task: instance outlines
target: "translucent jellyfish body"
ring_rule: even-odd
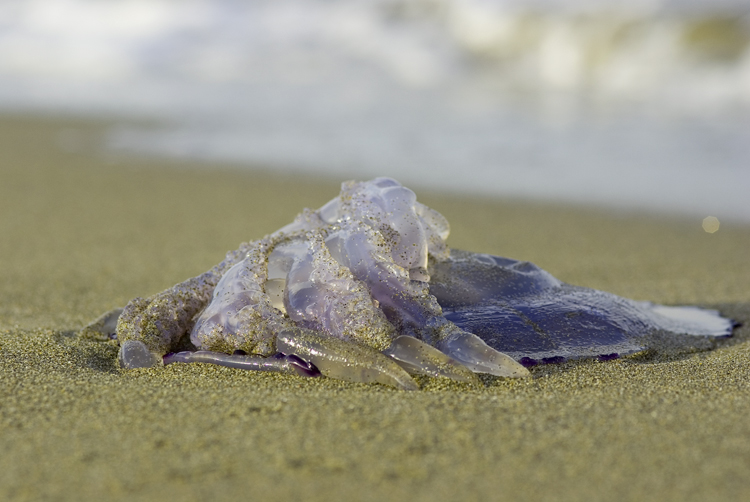
[[[446,244],[450,226],[442,215],[418,202],[414,193],[391,178],[377,178],[369,182],[344,182],[340,195],[317,210],[305,210],[290,224],[264,239],[244,244],[209,271],[147,299],[136,298],[127,305],[117,321],[117,337],[121,344],[120,359],[124,367],[149,366],[163,362],[208,362],[256,370],[293,372],[309,376],[319,374],[352,381],[382,383],[404,389],[417,388],[410,374],[423,374],[476,383],[475,372],[507,377],[528,376],[525,366],[582,357],[612,358],[641,350],[660,333],[710,337],[730,335],[734,323],[712,311],[689,307],[667,307],[624,299],[608,293],[567,285],[530,263],[486,255],[449,250]],[[171,354],[187,334],[198,351]],[[113,324],[109,317],[101,326]]]

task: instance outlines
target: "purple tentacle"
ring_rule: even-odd
[[[164,365],[175,363],[205,363],[252,371],[265,371],[289,373],[294,373],[306,377],[316,377],[321,376],[320,370],[313,364],[293,354],[288,355],[277,353],[270,357],[250,356],[239,350],[232,354],[208,351],[186,351],[168,354],[162,357]]]
[[[206,363],[240,369],[256,371],[267,371],[287,373],[298,373],[296,364],[290,363],[286,358],[282,359],[242,355],[232,355],[223,353],[207,351],[183,351],[185,352],[172,353],[168,354],[163,357],[163,361],[165,365],[178,362],[187,363]]]
[[[293,354],[285,356],[286,361],[295,369],[300,376],[313,377],[318,377],[322,375],[319,369],[311,362],[306,361],[299,357]]]

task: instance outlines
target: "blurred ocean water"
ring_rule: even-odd
[[[156,120],[159,127],[119,126],[108,132],[108,147],[118,151],[222,161],[349,178],[391,175],[410,186],[491,195],[562,201],[750,222],[750,0],[253,0],[0,0],[0,110],[46,112]]]

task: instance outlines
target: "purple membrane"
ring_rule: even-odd
[[[535,366],[539,364],[539,361],[536,360],[529,357],[521,357],[518,362],[525,367],[531,367]]]
[[[430,267],[430,291],[442,307],[444,316],[460,328],[479,336],[491,347],[512,357],[528,368],[536,364],[560,363],[569,359],[592,358],[607,360],[642,351],[648,347],[652,340],[661,336],[687,335],[679,338],[687,345],[697,338],[730,336],[735,322],[720,316],[717,311],[692,307],[669,307],[646,302],[638,302],[597,290],[565,284],[531,263],[487,255],[451,250],[451,258]]]
[[[597,360],[604,362],[613,360],[619,358],[619,354],[615,353],[610,354],[599,355]]]

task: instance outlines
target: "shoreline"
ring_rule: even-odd
[[[104,312],[138,296],[147,296],[210,268],[241,241],[258,238],[288,223],[303,207],[318,207],[338,193],[338,182],[229,169],[198,169],[198,164],[105,155],[96,149],[99,122],[14,116],[0,118],[3,183],[0,187],[0,415],[0,497],[6,500],[68,499],[157,500],[167,493],[190,500],[304,496],[313,500],[408,498],[413,500],[502,498],[576,500],[609,494],[613,499],[698,500],[707,496],[740,499],[750,496],[750,435],[748,391],[750,384],[750,227],[726,224],[715,234],[704,233],[699,222],[530,203],[416,192],[420,201],[444,214],[453,227],[449,246],[532,261],[562,280],[640,300],[714,307],[746,324],[712,350],[669,356],[650,354],[608,362],[585,361],[532,368],[533,378],[519,381],[485,378],[481,389],[421,378],[422,391],[406,393],[379,386],[254,373],[196,365],[172,365],[159,369],[123,371],[116,366],[114,345],[77,339],[75,331]],[[64,148],[70,130],[78,131],[78,149]]]

